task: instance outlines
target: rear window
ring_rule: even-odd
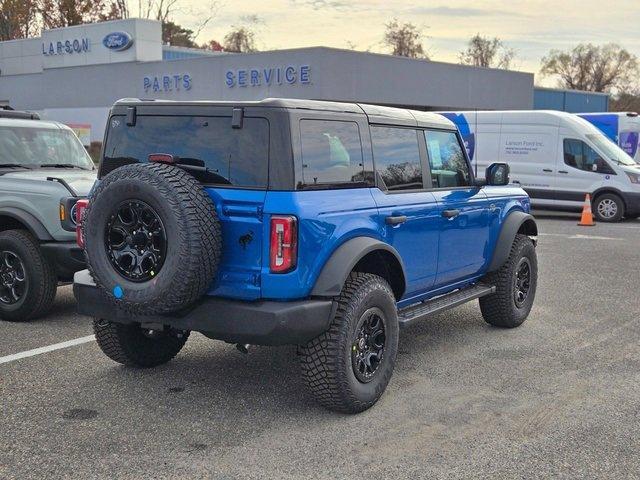
[[[126,126],[125,116],[111,116],[101,173],[103,175],[122,165],[147,162],[150,154],[164,153],[179,157],[183,163],[205,167],[208,172],[197,176],[203,183],[254,188],[266,188],[268,179],[269,123],[265,118],[244,118],[242,129],[232,129],[231,117],[159,116],[142,116],[137,117],[135,126]]]
[[[365,173],[360,133],[357,123],[344,121],[302,120],[300,124],[302,159],[302,180],[297,184],[297,189],[361,186],[366,186],[369,175]]]

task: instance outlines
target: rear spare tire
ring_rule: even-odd
[[[91,194],[83,222],[83,232],[89,269],[96,283],[108,298],[117,303],[119,307],[133,314],[163,314],[186,308],[206,292],[216,273],[221,253],[221,228],[212,200],[195,178],[177,167],[163,164],[135,164],[118,168],[105,177]]]

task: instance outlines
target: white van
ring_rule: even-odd
[[[616,143],[635,160],[640,163],[640,116],[635,112],[608,112],[606,113],[584,113],[578,115],[591,123],[604,133],[606,136]]]
[[[439,112],[458,126],[473,164],[482,177],[485,168],[496,161],[510,164],[512,181],[521,185],[529,194],[534,207],[569,211],[580,210],[587,193],[591,194],[594,213],[599,220],[611,222],[640,216],[640,165],[589,122],[573,114],[555,111],[472,111],[468,112]]]

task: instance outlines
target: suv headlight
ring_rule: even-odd
[[[632,184],[640,184],[640,174],[633,173],[629,172],[625,172],[626,174],[629,178]]]

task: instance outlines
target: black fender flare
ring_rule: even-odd
[[[336,249],[329,258],[322,269],[311,292],[311,296],[318,297],[333,297],[339,295],[349,275],[358,262],[368,254],[375,251],[383,251],[388,252],[396,258],[402,270],[402,277],[406,286],[406,279],[405,268],[399,253],[390,245],[371,237],[356,237],[345,242]]]
[[[5,216],[18,221],[25,226],[30,233],[35,236],[38,240],[45,241],[53,240],[53,238],[42,223],[34,216],[30,213],[21,209],[13,207],[6,207],[1,209],[0,210],[0,217]]]
[[[488,269],[488,273],[498,270],[507,260],[516,235],[522,226],[526,224],[527,235],[534,237],[538,235],[538,231],[536,222],[534,216],[521,211],[517,210],[511,212],[505,219],[496,244],[493,257]]]

